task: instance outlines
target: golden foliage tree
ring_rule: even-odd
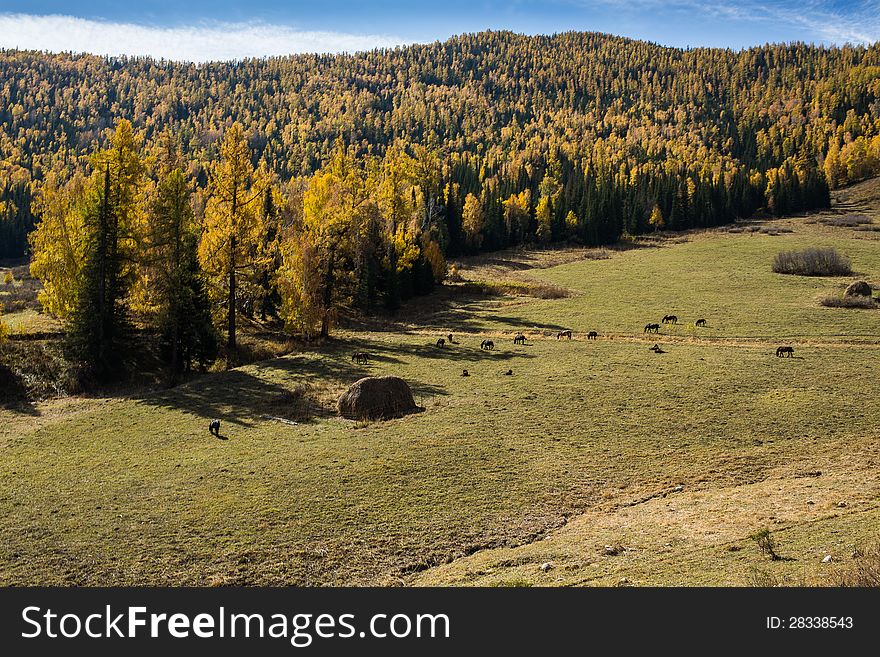
[[[482,243],[483,237],[482,231],[485,223],[485,218],[480,200],[474,194],[470,193],[466,197],[462,212],[462,226],[468,245],[474,250],[479,249]]]
[[[58,174],[50,172],[40,190],[37,202],[37,211],[41,219],[29,237],[32,256],[30,267],[32,275],[42,281],[42,288],[39,293],[39,300],[45,311],[64,320],[69,317],[75,305],[80,284],[86,249],[85,222],[81,205],[84,198],[86,181],[84,176],[78,173],[66,183],[62,183]]]
[[[216,304],[226,306],[227,348],[232,353],[236,348],[236,322],[238,299],[239,274],[245,275],[252,273],[258,258],[261,229],[257,202],[264,191],[251,161],[251,152],[242,125],[236,122],[227,130],[220,148],[220,160],[212,167],[208,189],[209,198],[206,207],[202,239],[199,245],[199,260],[211,283],[210,291]]]

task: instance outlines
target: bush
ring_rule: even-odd
[[[82,387],[73,368],[65,359],[58,345],[40,341],[10,341],[0,347],[0,402],[9,401],[8,397],[25,397],[35,400],[80,393]],[[4,386],[4,379],[8,384],[11,380],[15,385]]]
[[[837,276],[850,275],[852,271],[850,258],[840,254],[833,248],[817,248],[813,247],[802,251],[788,251],[780,252],[775,258],[773,264],[773,271],[777,273],[810,276]]]
[[[840,308],[859,308],[866,309],[877,308],[877,304],[872,297],[830,293],[820,297],[819,302],[822,306]]]
[[[872,223],[872,219],[866,215],[856,214],[848,214],[843,216],[828,218],[820,220],[822,224],[838,227],[855,227]]]
[[[772,560],[775,561],[781,560],[781,557],[777,553],[775,540],[770,532],[769,528],[763,528],[749,537],[756,542],[761,552],[766,555]]]

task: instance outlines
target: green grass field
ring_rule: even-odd
[[[148,584],[407,585],[738,584],[820,582],[848,562],[854,549],[877,541],[880,528],[880,428],[880,310],[822,308],[816,297],[851,280],[781,276],[769,271],[777,250],[829,245],[850,256],[859,278],[880,283],[880,233],[825,226],[814,215],[771,222],[791,233],[704,233],[658,241],[591,260],[584,251],[507,253],[458,263],[465,279],[558,285],[571,293],[562,299],[473,294],[462,285],[410,306],[397,323],[342,333],[313,350],[205,377],[175,389],[128,398],[51,400],[26,409],[0,410],[0,584]],[[260,416],[285,416],[286,391],[307,383],[327,411],[344,387],[366,374],[396,374],[409,381],[424,412],[387,422],[355,423],[320,412],[295,426]],[[877,182],[838,192],[837,212],[860,210],[877,217]],[[747,536],[769,526],[785,559],[770,562]],[[643,336],[642,327],[671,312],[681,320],[655,336]],[[375,356],[370,365],[355,366],[349,355],[362,349]],[[223,441],[208,435],[207,421],[221,417]],[[439,350],[434,340],[451,330],[459,343]],[[775,358],[778,344],[793,344],[796,358]],[[530,338],[526,346],[513,346],[512,336],[522,329]],[[493,353],[478,349],[485,336],[497,342]],[[554,339],[562,328],[576,332],[572,341]],[[698,317],[707,318],[707,329],[692,326]],[[586,341],[589,330],[599,331],[600,340]],[[657,341],[665,354],[647,350]]]

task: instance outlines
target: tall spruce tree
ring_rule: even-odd
[[[212,322],[210,303],[203,275],[197,257],[198,234],[191,203],[191,189],[181,169],[174,169],[159,181],[151,214],[152,246],[157,275],[155,291],[163,357],[169,366],[169,378],[172,385],[195,364],[204,367],[216,358],[218,349],[216,332]]]
[[[84,205],[85,261],[80,285],[67,328],[67,344],[72,356],[98,381],[112,380],[123,373],[131,355],[131,336],[127,301],[136,270],[136,246],[139,242],[136,221],[138,215],[144,168],[139,154],[140,140],[127,120],[118,123],[110,148],[95,155],[92,159],[93,173]]]

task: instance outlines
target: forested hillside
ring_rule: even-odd
[[[547,240],[575,235],[588,242],[612,241],[621,230],[644,231],[656,202],[669,228],[716,224],[766,203],[779,212],[822,201],[789,186],[815,187],[813,164],[824,165],[832,186],[867,176],[880,159],[880,47],[821,48],[802,45],[767,46],[742,52],[714,49],[681,50],[594,33],[568,33],[545,38],[490,32],[453,38],[446,42],[350,55],[311,55],[199,65],[139,59],[120,59],[7,51],[0,56],[0,143],[8,218],[29,196],[20,188],[43,178],[49,169],[81,165],[83,155],[106,142],[106,131],[120,118],[129,118],[149,143],[166,127],[180,135],[195,178],[204,184],[206,163],[217,158],[219,139],[232,121],[242,122],[257,160],[264,160],[282,181],[311,174],[326,160],[337,137],[365,152],[380,152],[395,140],[428,145],[443,153],[442,182],[453,185],[449,210],[451,252],[465,248],[457,217],[469,192],[479,198],[484,215],[482,248],[495,248],[536,233]],[[519,207],[532,217],[523,229],[513,225]],[[551,207],[538,208],[543,197]]]
[[[629,233],[719,225],[763,208],[775,214],[828,206],[830,188],[867,177],[880,170],[880,46],[831,48],[802,45],[770,45],[739,52],[717,49],[680,50],[591,32],[532,37],[488,31],[437,43],[348,55],[307,55],[200,65],[151,60],[10,51],[0,52],[0,257],[32,256],[34,272],[44,281],[44,307],[61,318],[93,320],[93,307],[164,316],[172,333],[181,328],[168,317],[227,316],[227,341],[234,347],[234,311],[278,315],[297,331],[326,333],[338,309],[395,307],[408,296],[425,292],[445,276],[445,257],[532,242],[610,243]],[[171,303],[182,285],[190,291],[181,306]],[[97,288],[110,297],[85,299]]]

